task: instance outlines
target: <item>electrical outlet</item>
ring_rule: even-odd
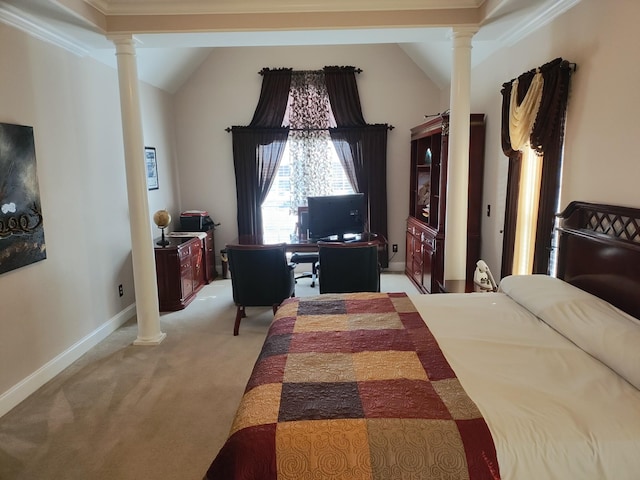
[[[123,286],[121,283],[118,287],[118,292],[120,297],[122,297],[124,295],[124,291]]]
[[[392,252],[398,252],[398,244],[393,244],[392,247]]]

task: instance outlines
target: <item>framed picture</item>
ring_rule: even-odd
[[[146,174],[147,184],[148,190],[154,190],[159,188],[157,166],[156,149],[152,147],[145,147],[145,154]]]

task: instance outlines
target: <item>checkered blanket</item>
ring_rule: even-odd
[[[499,479],[498,466],[494,444],[487,426],[475,404],[465,393],[431,333],[406,294],[356,293],[286,299],[278,311],[256,363],[232,426],[229,438],[211,465],[205,478],[209,480],[394,479]]]

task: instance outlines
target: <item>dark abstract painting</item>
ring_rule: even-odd
[[[36,168],[36,162],[33,127],[0,123],[0,274],[46,259],[46,254],[41,206]]]

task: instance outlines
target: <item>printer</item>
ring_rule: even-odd
[[[197,210],[188,210],[180,213],[180,230],[184,232],[201,232],[211,230],[221,224],[213,222],[207,211]]]

